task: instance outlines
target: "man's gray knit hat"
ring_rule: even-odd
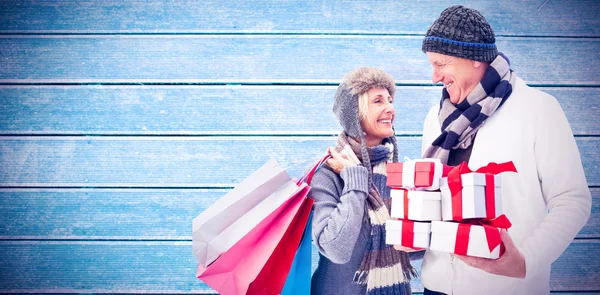
[[[359,96],[373,88],[383,88],[388,90],[390,96],[394,97],[396,88],[393,77],[379,69],[374,67],[361,67],[346,74],[337,89],[334,99],[333,111],[345,132],[350,136],[361,140],[363,147],[362,156],[364,161],[366,160],[365,166],[370,165],[370,162],[366,148],[365,135],[360,124],[359,111]],[[395,136],[391,136],[390,138],[394,146],[394,160],[397,160],[397,146]]]
[[[484,17],[476,10],[459,5],[455,5],[445,9],[429,28],[423,41],[422,46],[423,52],[434,52],[446,55],[465,58],[472,60],[486,62],[492,62],[498,54],[497,48],[495,44],[495,36],[491,27]]]

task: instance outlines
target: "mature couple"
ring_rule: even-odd
[[[478,11],[461,6],[452,6],[443,11],[427,32],[421,46],[433,68],[432,81],[443,84],[441,103],[430,110],[424,123],[422,150],[424,158],[437,158],[447,165],[457,165],[465,160],[473,169],[491,162],[513,161],[519,173],[503,176],[503,210],[513,225],[508,232],[502,230],[501,235],[506,251],[498,260],[490,260],[432,251],[419,251],[385,244],[385,220],[389,218],[390,190],[386,185],[386,163],[398,161],[398,150],[393,130],[395,85],[392,77],[376,68],[360,68],[347,74],[336,92],[333,110],[343,128],[335,147],[328,149],[332,157],[313,177],[311,195],[314,200],[313,240],[320,253],[320,260],[312,280],[312,294],[411,294],[410,279],[417,274],[410,261],[424,257],[420,275],[426,294],[549,294],[550,265],[560,256],[590,217],[591,199],[574,137],[564,114],[554,97],[528,86],[511,70],[507,57],[497,51],[493,29]]]

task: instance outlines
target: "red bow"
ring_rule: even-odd
[[[477,221],[473,220],[468,223],[464,223],[458,224],[458,229],[454,253],[461,255],[467,255],[468,245],[470,230],[472,225],[481,225],[484,229],[489,250],[491,252],[499,245],[502,243],[498,228],[508,229],[512,225],[508,218],[503,214],[492,220],[481,220]],[[500,256],[504,250],[502,246],[500,250]]]
[[[475,172],[486,174],[486,205],[487,219],[491,219],[496,215],[495,210],[494,175],[504,172],[517,172],[516,168],[512,162],[507,162],[499,164],[495,163],[490,163],[486,166],[479,168]],[[462,221],[462,186],[461,175],[464,174],[473,172],[469,168],[466,162],[462,162],[460,165],[453,168],[448,172],[448,184],[451,195],[452,211],[452,218],[456,221]]]

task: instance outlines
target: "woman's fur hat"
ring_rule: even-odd
[[[337,90],[333,107],[333,111],[344,130],[349,136],[360,140],[362,147],[362,157],[364,166],[370,168],[370,160],[367,149],[364,131],[362,129],[359,117],[359,95],[373,88],[379,87],[387,89],[390,95],[394,98],[395,92],[395,83],[393,77],[379,69],[374,67],[361,67],[352,71],[345,75]],[[391,135],[390,139],[393,145],[393,161],[398,162],[398,150],[395,135]],[[369,177],[372,171],[369,168]],[[372,182],[371,176],[368,182]]]
[[[358,97],[362,94],[373,88],[379,87],[387,89],[390,95],[394,98],[395,92],[395,85],[393,77],[379,69],[374,67],[361,67],[346,74],[343,79],[337,90],[333,107],[333,111],[345,132],[352,137],[357,138],[363,138],[363,131],[360,125],[359,112],[358,113],[359,105]]]

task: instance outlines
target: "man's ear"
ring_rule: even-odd
[[[483,63],[484,62],[476,61],[472,61],[472,63],[474,67],[474,68],[478,69],[482,67]]]

